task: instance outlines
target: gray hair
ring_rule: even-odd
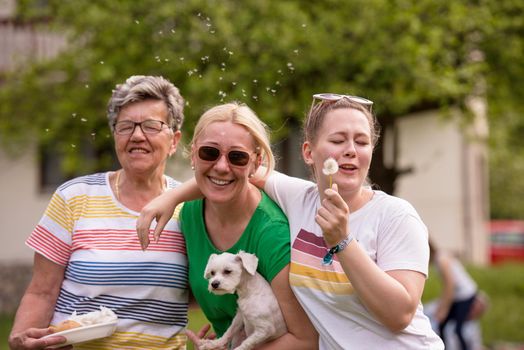
[[[168,110],[167,121],[169,126],[176,131],[181,129],[184,119],[183,110],[185,101],[180,94],[179,89],[166,79],[160,76],[150,76],[137,75],[129,77],[123,84],[117,84],[108,103],[107,110],[107,115],[111,131],[114,131],[114,124],[122,108],[131,103],[147,100],[149,99],[160,100],[165,103]]]

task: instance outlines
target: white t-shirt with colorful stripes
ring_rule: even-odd
[[[319,348],[323,350],[354,349],[444,349],[443,343],[432,329],[429,320],[424,314],[420,302],[411,324],[401,332],[392,333],[373,316],[362,303],[351,285],[351,276],[346,276],[335,254],[333,265],[323,266],[322,260],[328,249],[319,226],[314,220],[320,205],[320,198],[316,183],[287,176],[281,173],[273,172],[266,182],[265,191],[282,209],[287,216],[290,225],[291,245],[290,286],[319,333]],[[408,202],[380,191],[375,191],[372,200],[363,207],[350,214],[349,223],[351,234],[374,262],[384,271],[403,269],[418,271],[426,275],[428,271],[429,252],[427,229],[413,207]]]
[[[75,349],[185,349],[186,337],[182,332],[187,323],[188,295],[188,273],[185,243],[177,221],[179,209],[165,228],[158,243],[152,241],[147,250],[142,251],[136,232],[136,223],[139,213],[127,208],[116,199],[109,183],[109,172],[78,177],[65,183],[56,190],[42,218],[26,242],[28,246],[51,261],[66,267],[65,274],[51,324],[56,324],[65,319],[75,311],[80,314],[96,310],[102,305],[113,310],[119,316],[116,332],[110,337],[75,345]],[[168,188],[176,187],[179,183],[166,176]]]

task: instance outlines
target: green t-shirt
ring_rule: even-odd
[[[219,337],[226,331],[235,315],[237,307],[236,302],[238,296],[229,294],[219,296],[208,292],[208,282],[204,277],[204,272],[209,256],[213,253],[219,254],[223,252],[215,247],[209,238],[204,222],[203,209],[203,199],[184,203],[180,216],[181,228],[186,241],[186,246],[189,268],[189,280],[192,293]],[[257,270],[269,283],[290,261],[290,238],[288,220],[279,207],[262,191],[262,198],[245,230],[240,238],[227,252],[235,254],[240,250],[254,254],[258,257],[259,261]]]

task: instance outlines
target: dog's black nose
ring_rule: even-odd
[[[220,283],[217,281],[215,281],[211,283],[211,286],[215,289],[217,289],[219,287]]]

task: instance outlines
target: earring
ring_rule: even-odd
[[[195,170],[195,169],[194,165],[191,165],[191,169],[194,170]]]
[[[251,174],[250,173],[248,177],[250,178],[253,178],[254,176],[254,174],[252,173]]]

